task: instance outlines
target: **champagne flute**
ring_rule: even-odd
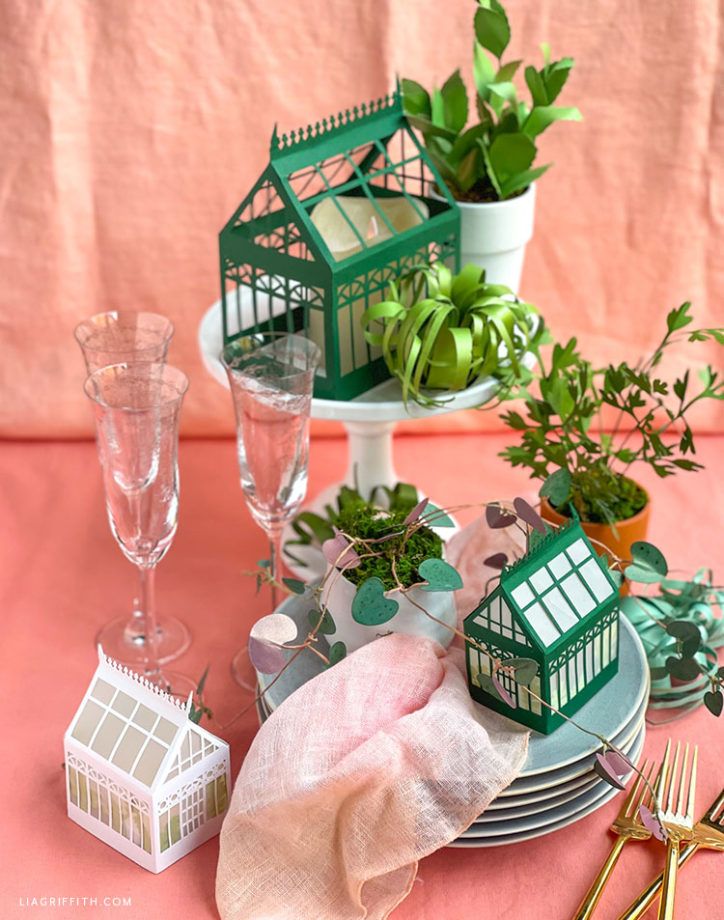
[[[277,607],[277,590],[282,574],[282,533],[285,526],[298,510],[306,494],[309,451],[309,427],[315,372],[321,357],[320,349],[310,340],[295,334],[268,332],[242,336],[227,345],[221,356],[228,378],[236,416],[237,450],[242,490],[253,518],[268,536],[270,544],[270,573],[272,581],[272,609]],[[232,671],[238,683],[248,688],[246,648],[233,658]]]
[[[102,367],[120,363],[165,363],[174,328],[170,320],[160,314],[122,310],[99,313],[81,322],[75,329],[75,337],[81,349],[89,375]],[[147,624],[136,599],[130,616],[117,616],[101,628],[95,638],[96,644],[101,644],[108,655],[134,667],[142,665],[147,654],[146,645]],[[179,657],[190,646],[190,633],[186,626],[175,617],[158,617],[157,654],[162,664]]]
[[[186,376],[176,368],[160,363],[124,363],[99,368],[86,379],[85,392],[94,405],[99,457],[102,468],[107,512],[112,532],[126,558],[138,567],[140,579],[140,609],[147,625],[143,671],[148,680],[169,692],[186,697],[194,688],[194,682],[182,675],[162,673],[158,656],[158,632],[156,626],[154,580],[156,566],[169,549],[177,529],[179,493],[178,460],[178,430],[181,405],[189,383]]]

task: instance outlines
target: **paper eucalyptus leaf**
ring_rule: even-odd
[[[293,578],[284,577],[282,580],[283,584],[293,593],[297,595],[303,595],[306,590],[306,585],[301,580]]]
[[[492,529],[500,529],[514,525],[517,519],[516,515],[504,511],[500,506],[489,504],[486,508],[485,515],[487,525]]]
[[[593,768],[596,774],[607,783],[615,788],[622,790],[625,788],[625,785],[621,780],[615,768],[608,760],[606,754],[596,753]]]
[[[503,663],[506,668],[514,668],[514,673],[513,678],[515,682],[523,686],[529,686],[538,673],[539,667],[538,663],[534,660],[529,658],[511,658],[505,660]]]
[[[660,582],[662,576],[650,568],[634,564],[629,564],[624,570],[624,575],[631,581],[640,583],[651,584]]]
[[[282,670],[286,663],[286,658],[284,652],[278,647],[270,645],[251,636],[248,641],[247,648],[248,654],[254,668],[261,674],[275,674]]]
[[[272,613],[261,618],[254,623],[250,631],[250,636],[260,642],[270,645],[281,646],[296,639],[298,631],[296,623],[288,616],[282,613]]]
[[[492,684],[496,691],[498,696],[509,706],[514,709],[517,708],[516,702],[494,673],[491,678]]]
[[[706,707],[714,716],[719,717],[721,714],[724,707],[724,695],[721,690],[720,690],[706,692],[703,699]]]
[[[487,557],[484,561],[484,565],[488,566],[495,569],[502,570],[508,562],[508,556],[503,552],[499,552]]]
[[[698,626],[692,622],[681,620],[677,620],[666,624],[666,632],[671,636],[679,640],[684,641],[695,639],[701,641],[701,635]]]
[[[352,601],[351,610],[353,618],[358,623],[368,626],[376,626],[386,623],[394,617],[399,610],[399,603],[394,599],[385,597],[383,582],[378,577],[372,576],[360,584]]]
[[[643,541],[636,541],[631,546],[632,559],[635,564],[641,567],[647,567],[662,577],[668,575],[668,565],[664,556],[658,548],[649,542]]]
[[[559,507],[564,505],[568,500],[571,494],[572,480],[571,472],[564,468],[560,468],[550,475],[544,482],[539,491],[539,495],[548,499],[554,507]]]
[[[634,764],[622,753],[612,750],[607,750],[604,755],[607,762],[619,776],[624,776],[635,769]]]
[[[334,665],[345,658],[347,654],[347,648],[345,642],[339,641],[331,645],[328,654],[330,666]]]
[[[639,815],[642,823],[652,834],[655,838],[662,842],[666,841],[667,837],[665,829],[663,825],[655,814],[646,806],[642,804],[639,807]]]
[[[437,558],[430,558],[423,561],[418,568],[419,573],[428,583],[421,586],[422,590],[432,592],[441,592],[454,591],[463,587],[463,580],[455,568],[443,559]]]
[[[540,533],[546,533],[547,529],[546,525],[538,513],[526,500],[520,497],[516,497],[513,502],[515,510],[519,518],[532,527],[532,528]]]
[[[323,612],[317,609],[311,609],[308,614],[308,619],[311,627],[324,635],[330,635],[336,633],[336,625],[332,616],[326,608]]]

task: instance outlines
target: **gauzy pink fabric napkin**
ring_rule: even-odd
[[[395,634],[376,640],[301,687],[280,706],[258,732],[239,774],[222,830],[216,886],[217,905],[223,920],[378,920],[386,917],[411,889],[419,860],[456,838],[518,774],[526,758],[528,733],[473,702],[468,693],[459,649],[446,654],[438,644],[424,638]]]

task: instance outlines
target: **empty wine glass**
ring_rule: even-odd
[[[270,542],[270,573],[273,583],[278,584],[281,578],[283,528],[299,508],[306,494],[309,450],[309,425],[315,372],[321,357],[320,349],[311,341],[299,335],[269,332],[242,336],[226,346],[221,357],[228,376],[236,417],[237,448],[242,490],[254,520],[265,530]],[[231,671],[242,686],[247,687],[248,662],[245,647],[234,657]],[[272,584],[272,608],[277,606],[277,590]]]
[[[146,362],[165,363],[174,328],[170,320],[160,314],[122,310],[99,313],[80,323],[75,330],[75,337],[82,351],[88,374],[112,364]],[[141,666],[146,656],[146,624],[136,599],[130,616],[118,616],[103,626],[94,639],[108,655],[132,666]],[[175,617],[158,617],[157,653],[162,664],[178,657],[189,648],[190,634],[186,626]]]
[[[188,384],[186,376],[176,368],[161,363],[122,364],[99,368],[85,382],[85,392],[94,403],[98,451],[102,468],[107,512],[112,532],[126,558],[138,567],[140,578],[140,610],[145,619],[147,640],[144,644],[143,672],[148,679],[169,692],[185,697],[194,689],[193,681],[181,675],[162,673],[158,657],[158,634],[156,629],[154,583],[155,567],[167,552],[176,533],[179,495],[178,456],[178,429],[181,406]]]

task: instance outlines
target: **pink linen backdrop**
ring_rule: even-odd
[[[470,79],[472,0],[310,0],[298,4],[275,0],[58,1],[5,0],[0,9],[0,437],[77,437],[91,434],[91,416],[81,394],[82,362],[71,333],[78,320],[100,310],[122,307],[163,311],[177,327],[169,358],[192,377],[183,422],[187,435],[217,435],[232,430],[229,399],[201,367],[196,340],[199,317],[218,296],[217,233],[266,164],[271,128],[291,129],[390,90],[397,73],[438,85],[459,65]],[[637,355],[658,339],[665,311],[689,298],[701,323],[713,324],[724,288],[721,255],[724,250],[724,125],[722,31],[716,0],[596,0],[506,0],[514,35],[508,58],[540,59],[538,42],[549,41],[555,55],[572,55],[577,64],[560,102],[581,107],[585,122],[555,126],[542,140],[541,161],[556,164],[540,182],[535,237],[528,250],[522,291],[541,308],[558,338],[577,333],[586,352],[598,360]],[[494,428],[501,424],[491,412],[425,422],[424,426]],[[721,428],[722,416],[709,407],[697,415],[697,428]],[[716,360],[712,350],[698,346],[697,361]]]

